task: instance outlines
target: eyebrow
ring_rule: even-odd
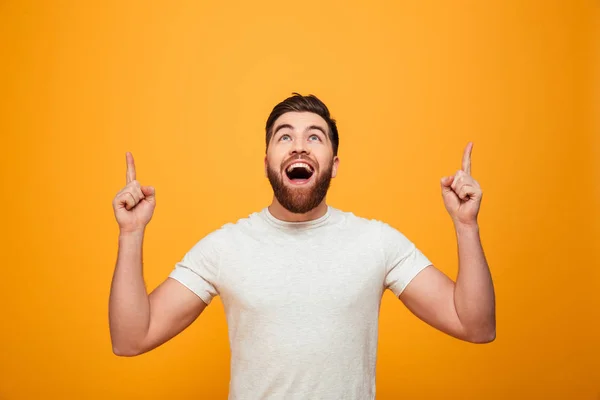
[[[321,126],[316,125],[312,125],[307,128],[307,131],[312,130],[319,130],[324,136],[328,138],[328,136],[325,131]],[[293,129],[293,126],[289,124],[282,124],[276,128],[273,134],[273,136],[275,136],[279,130],[286,128]]]

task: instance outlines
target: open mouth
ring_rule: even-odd
[[[295,184],[300,184],[308,182],[313,175],[314,171],[312,167],[308,164],[303,162],[295,162],[290,165],[286,170],[286,175],[291,182]]]

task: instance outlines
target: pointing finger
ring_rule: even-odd
[[[473,143],[469,142],[466,147],[463,156],[462,165],[462,169],[467,175],[471,175],[471,153],[473,145]]]
[[[136,174],[133,156],[130,152],[127,152],[126,155],[127,170],[126,175],[126,182],[129,183],[135,180],[136,178]]]

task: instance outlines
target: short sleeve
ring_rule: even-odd
[[[415,276],[426,267],[432,264],[430,260],[404,235],[396,229],[385,223],[381,223],[381,243],[384,255],[385,263],[385,288],[391,290],[397,298],[401,294]]]
[[[197,295],[208,305],[214,297],[218,295],[218,286],[217,282],[219,274],[219,259],[216,247],[214,233],[203,238],[191,248],[175,266],[169,275],[169,277],[176,280],[185,286]]]

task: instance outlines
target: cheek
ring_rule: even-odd
[[[275,171],[279,171],[281,167],[281,162],[274,158],[270,157],[265,160],[265,169],[270,168],[270,169]]]
[[[265,158],[267,163],[272,167],[277,165],[277,166],[281,165],[281,164],[285,157],[284,157],[286,153],[282,152],[280,148],[271,148],[267,153]]]
[[[330,166],[333,170],[335,167],[332,156],[329,152],[324,151],[324,152],[319,153],[319,154],[315,152],[313,155],[314,160],[317,162],[320,170],[325,170],[330,168]]]

